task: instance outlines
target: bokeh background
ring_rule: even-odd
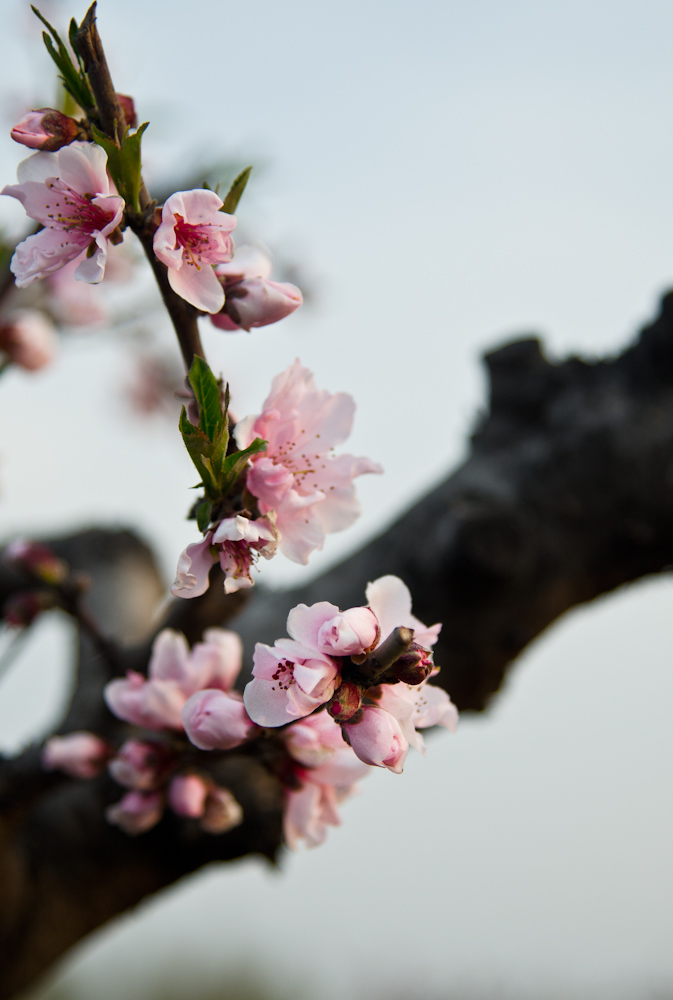
[[[457,463],[485,395],[479,353],[515,335],[540,332],[551,356],[616,353],[650,316],[673,274],[673,6],[665,0],[343,0],[334,2],[99,0],[99,25],[118,90],[133,94],[142,120],[152,121],[144,141],[149,185],[160,186],[215,162],[258,165],[238,214],[243,238],[263,240],[285,265],[295,265],[312,297],[306,308],[277,327],[226,336],[203,322],[208,358],[230,378],[237,413],[258,412],[273,375],[299,356],[325,388],[350,391],[359,403],[351,450],[383,462],[387,475],[361,480],[362,520],[311,559],[316,572],[355,548]],[[529,649],[493,708],[482,718],[464,718],[458,736],[435,735],[427,758],[411,758],[403,776],[375,772],[321,849],[284,857],[278,872],[256,859],[204,871],[90,938],[60,967],[50,988],[51,997],[178,997],[263,995],[268,998],[453,997],[673,997],[672,750],[672,581],[660,578],[628,589],[566,617]],[[68,338],[58,362],[41,374],[7,373],[0,388],[0,513],[3,534],[65,530],[94,523],[135,525],[156,549],[168,580],[195,528],[184,520],[194,476],[171,419],[138,419],[122,392],[135,366],[132,345],[145,338],[178,356],[161,314],[143,312],[152,285],[141,276],[135,285],[101,290],[124,320],[114,337],[97,330]],[[1,683],[0,747],[13,750],[46,729],[66,694],[69,636],[63,621],[47,618]],[[28,3],[4,0],[0,14],[0,87],[7,138],[0,141],[1,176],[10,184],[23,151],[8,138],[9,127],[26,109],[54,102],[53,74]],[[278,559],[264,569],[265,580],[280,585],[307,572]],[[61,27],[86,10],[52,0],[40,8]],[[22,213],[6,198],[0,218],[18,233]]]

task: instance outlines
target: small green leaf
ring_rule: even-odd
[[[47,51],[61,73],[61,78],[65,88],[81,108],[86,109],[96,107],[79,54],[77,56],[79,68],[75,66],[68,51],[57,32],[35,6],[31,5],[32,10],[48,30],[49,34],[43,32],[43,38]],[[77,30],[76,22],[71,21],[69,32],[69,38],[74,47],[74,36]],[[52,42],[52,37],[57,46],[58,52]]]
[[[199,459],[201,468],[200,469],[204,488],[208,497],[214,500],[220,499],[220,492],[217,480],[214,474],[210,458],[202,454]]]
[[[220,210],[229,214],[233,214],[245,189],[251,173],[252,165],[242,171],[234,180]]]
[[[233,453],[227,456],[222,466],[219,477],[219,486],[223,496],[229,492],[239,478],[252,455],[266,450],[267,442],[260,438],[255,438],[247,448]]]
[[[197,528],[204,534],[210,522],[212,506],[211,501],[205,500],[197,507],[195,514],[196,514]]]
[[[106,153],[108,158],[108,169],[119,191],[119,186],[118,179],[121,173],[121,149],[114,141],[103,133],[93,124],[91,124],[92,135],[96,143],[102,147]]]
[[[92,124],[91,128],[94,139],[105,151],[108,157],[108,169],[120,194],[132,211],[139,211],[138,201],[141,183],[141,144],[142,136],[149,123],[144,123],[132,134],[126,132],[119,145]]]
[[[146,122],[140,126],[135,132],[129,135],[127,131],[122,141],[120,162],[125,201],[133,211],[139,212],[139,196],[141,185],[141,148],[142,136],[150,123]]]
[[[219,383],[205,360],[197,355],[193,360],[189,373],[189,380],[195,395],[199,408],[199,427],[213,443],[218,439],[225,422],[225,417],[223,411]]]
[[[213,445],[204,433],[190,422],[187,417],[185,408],[183,405],[179,423],[179,427],[185,446],[192,461],[201,476],[203,472],[203,468],[201,462],[201,457],[205,455],[208,459],[212,455]]]

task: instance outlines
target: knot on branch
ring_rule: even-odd
[[[543,356],[539,339],[532,337],[515,341],[483,356],[489,379],[489,402],[491,419],[503,417],[524,422],[533,421],[538,415],[557,380],[557,369]]]

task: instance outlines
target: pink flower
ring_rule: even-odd
[[[194,745],[203,750],[222,749],[230,749],[246,741],[253,733],[255,728],[246,711],[241,695],[237,692],[227,693],[221,690],[205,689],[197,692],[188,699],[182,711],[182,722],[187,736]]]
[[[42,311],[31,309],[22,309],[11,312],[0,325],[0,351],[7,355],[9,361],[27,370],[34,371],[43,368],[53,360],[57,349],[57,339],[53,325]]]
[[[325,840],[328,825],[339,825],[341,821],[336,806],[354,791],[357,781],[369,771],[368,765],[360,761],[344,740],[339,726],[324,710],[290,725],[284,733],[286,747],[293,759],[297,761],[296,776],[302,787],[288,791],[284,818],[285,840],[293,849],[301,838],[309,847],[316,846]]]
[[[208,531],[201,542],[190,544],[180,556],[175,579],[170,591],[174,596],[188,598],[200,596],[208,589],[210,569],[217,558],[225,575],[224,589],[227,594],[254,586],[250,572],[259,554],[268,559],[274,555],[277,547],[277,533],[269,516],[254,520],[238,515],[220,522],[214,530]]]
[[[458,711],[448,695],[443,689],[431,684],[427,680],[418,685],[411,686],[407,684],[383,685],[369,692],[370,696],[375,698],[377,705],[396,719],[406,740],[418,750],[425,754],[426,748],[422,735],[416,729],[440,725],[455,733],[458,723]]]
[[[309,848],[321,845],[326,839],[328,826],[340,826],[341,820],[337,810],[338,796],[335,786],[307,781],[299,790],[288,790],[284,819],[284,834],[287,845],[292,849],[296,849],[300,840],[304,840]]]
[[[411,614],[412,601],[409,590],[402,580],[392,575],[386,575],[367,585],[366,595],[369,606],[376,616],[381,628],[381,642],[398,626],[410,627],[414,632],[414,641],[419,645],[426,648],[432,646],[436,642],[442,626],[438,624],[428,627]]]
[[[168,198],[162,209],[162,220],[155,234],[153,246],[155,254],[168,268],[169,283],[176,293],[198,309],[210,313],[217,313],[224,306],[224,291],[212,267],[231,260],[233,253],[233,242],[230,235],[236,224],[235,217],[219,211],[224,202],[212,191],[199,189],[174,193]]]
[[[28,215],[43,225],[43,229],[18,245],[10,265],[18,287],[23,288],[36,279],[52,273],[76,258],[81,259],[75,275],[78,280],[94,283],[100,282],[104,276],[109,238],[121,223],[124,207],[124,200],[112,192],[106,169],[107,156],[101,147],[93,143],[74,142],[55,153],[38,152],[20,163],[17,170],[19,184],[4,187],[1,193],[17,198],[23,205]]]
[[[283,319],[302,305],[303,299],[301,291],[294,284],[269,281],[271,270],[271,257],[259,247],[243,245],[237,249],[234,259],[231,263],[219,265],[215,272],[223,285],[225,296],[224,308],[210,318],[213,324],[223,330],[234,331],[242,328],[246,330],[271,324]]]
[[[126,679],[113,680],[105,687],[104,698],[109,708],[120,719],[155,731],[164,728],[182,730],[182,710],[188,698],[198,690],[208,687],[226,690],[231,687],[240,669],[242,654],[240,639],[225,630],[211,629],[204,634],[205,643],[196,644],[191,652],[183,635],[166,628],[155,639],[148,669],[148,679],[130,670]]]
[[[239,515],[221,521],[214,532],[212,542],[219,550],[220,565],[225,575],[224,593],[231,593],[243,588],[249,588],[254,584],[249,572],[259,554],[268,560],[275,554],[278,542],[278,537],[272,522],[268,517],[252,520]]]
[[[170,783],[168,790],[168,802],[171,808],[177,815],[195,818],[203,816],[209,791],[209,784],[201,776],[193,774],[175,776]]]
[[[330,699],[339,681],[339,663],[332,658],[289,639],[278,639],[273,648],[257,642],[253,656],[253,680],[247,684],[244,694],[244,702],[250,718],[259,725],[273,727],[280,726],[310,714],[316,708]]]
[[[47,152],[54,152],[73,142],[80,132],[80,127],[75,120],[59,111],[51,108],[42,108],[28,113],[13,127],[10,134],[12,139],[30,148]]]
[[[176,577],[171,587],[172,596],[186,598],[194,598],[202,595],[207,591],[209,584],[209,574],[215,560],[212,550],[212,532],[207,532],[202,541],[189,544],[179,557],[176,573]]]
[[[110,774],[116,782],[128,788],[143,791],[151,790],[157,787],[161,783],[166,767],[172,756],[167,750],[159,744],[132,739],[125,742],[107,766]]]
[[[353,478],[365,473],[381,473],[381,467],[367,459],[348,455],[332,456],[331,451],[348,437],[353,422],[354,402],[346,393],[332,394],[317,390],[312,374],[297,362],[275,378],[261,415],[247,417],[236,426],[236,437],[239,448],[245,448],[258,436],[269,442],[266,451],[253,456],[247,477],[247,488],[257,498],[262,515],[275,510],[281,550],[293,561],[306,564],[311,551],[322,548],[325,535],[348,527],[358,517],[359,509],[353,485]]]
[[[350,745],[358,757],[367,764],[382,767],[386,767],[395,773],[402,773],[404,763],[408,754],[409,744],[395,718],[387,712],[379,708],[366,706],[363,710],[362,718],[356,723],[343,723],[342,730]]]
[[[126,833],[130,835],[137,835],[145,832],[152,828],[161,819],[164,808],[164,802],[163,795],[157,791],[144,792],[140,791],[130,791],[118,802],[107,809],[105,814],[108,822],[119,827]]]
[[[353,750],[344,740],[340,725],[334,721],[326,711],[321,711],[291,724],[284,733],[286,747],[292,758],[302,765],[301,780],[308,780],[324,784],[332,784],[340,788],[349,788],[360,778],[368,773],[368,765],[359,760]]]
[[[89,732],[79,731],[62,736],[51,737],[46,743],[42,752],[42,765],[47,770],[59,770],[73,777],[84,779],[91,778],[101,774],[112,751],[106,742]]]
[[[329,655],[338,656],[349,656],[366,653],[377,644],[380,632],[376,617],[370,608],[364,607],[354,608],[341,612],[339,608],[327,602],[320,602],[310,606],[300,604],[290,611],[287,622],[288,634],[303,645]]]
[[[243,820],[243,809],[228,789],[213,784],[210,788],[203,816],[200,823],[201,828],[206,832],[215,835],[220,835],[240,825]]]

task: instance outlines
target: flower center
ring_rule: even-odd
[[[115,215],[92,203],[95,195],[86,194],[82,195],[74,191],[62,183],[63,182],[47,182],[47,187],[54,192],[55,198],[53,205],[48,204],[45,208],[54,210],[47,213],[51,227],[61,229],[67,232],[79,231],[88,236],[103,230]]]

